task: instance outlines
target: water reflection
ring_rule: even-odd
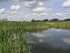
[[[69,50],[70,46],[70,30],[54,29],[52,28],[53,29],[49,29],[44,31],[38,32],[34,32],[30,33],[29,38],[28,36],[29,40],[28,38],[28,44],[29,42],[32,46],[31,51],[33,53],[70,53],[70,48]]]
[[[65,43],[70,44],[70,37],[64,37],[63,40]]]

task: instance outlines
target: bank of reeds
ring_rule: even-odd
[[[21,32],[21,31],[18,33],[11,32],[5,29],[0,29],[0,53],[29,53],[27,46],[26,35],[26,34]]]
[[[26,32],[30,32],[37,31],[45,30],[49,28],[55,28],[66,29],[70,29],[70,22],[0,22],[0,53],[29,53],[29,50],[27,46],[26,36]]]

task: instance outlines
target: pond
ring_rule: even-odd
[[[37,31],[39,32],[33,32],[29,33],[28,39],[27,40],[28,44],[32,45],[31,46],[31,50],[30,48],[31,53],[70,53],[70,30],[67,30],[59,29],[52,28],[44,31],[39,31],[41,32]]]

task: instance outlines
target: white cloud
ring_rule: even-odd
[[[13,10],[19,10],[20,9],[20,5],[12,5],[11,8]]]
[[[33,9],[39,6],[43,6],[44,4],[44,2],[33,0],[35,1],[26,1],[24,4],[26,8],[32,8],[30,9],[34,8]]]
[[[37,13],[33,13],[33,15],[37,15]]]
[[[17,11],[13,11],[12,14],[18,13],[17,12]]]
[[[37,6],[38,2],[36,1],[27,1],[23,4],[25,4],[25,6],[31,8]]]
[[[33,13],[34,16],[44,16],[49,14],[45,12],[44,12],[42,13]]]
[[[48,13],[41,13],[41,15],[48,15]]]
[[[3,9],[0,9],[0,13],[3,13],[5,10],[5,8],[1,8]]]
[[[25,15],[24,13],[20,13],[19,11],[19,13],[17,12],[16,14],[12,13],[9,15],[8,16],[7,20],[8,18],[8,21],[24,21]],[[12,11],[15,12],[17,11]],[[23,14],[23,15],[22,16],[22,14]]]
[[[67,10],[67,12],[70,12],[70,10]]]
[[[44,7],[38,7],[33,10],[34,11],[44,11],[48,10]]]
[[[42,6],[45,4],[43,2],[38,2],[40,3],[37,5]]]
[[[45,11],[49,11],[53,9],[49,8],[43,7],[38,7],[32,10],[35,11],[40,12]]]
[[[70,7],[70,0],[68,0],[61,5],[64,7]]]
[[[6,13],[10,13],[10,11],[6,11]]]
[[[63,16],[63,14],[61,13],[56,13],[56,16]]]
[[[43,16],[39,13],[33,13],[33,16],[38,17],[39,16]]]
[[[50,1],[57,1],[55,0],[0,0],[0,2],[19,2],[30,1],[43,1],[41,2]]]

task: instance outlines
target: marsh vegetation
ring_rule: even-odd
[[[29,45],[27,45],[27,41],[26,38],[27,40],[26,35],[27,37],[26,32],[31,32],[38,31],[45,30],[49,28],[55,28],[66,29],[70,29],[70,22],[69,21],[67,22],[0,22],[0,53],[29,53],[29,50],[27,46]]]

